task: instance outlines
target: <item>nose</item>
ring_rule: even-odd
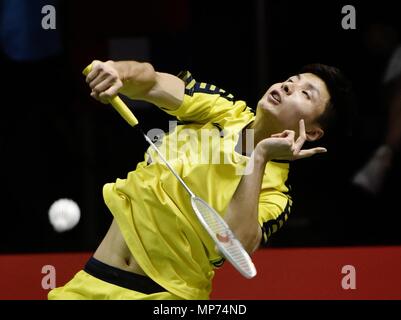
[[[281,86],[281,88],[287,95],[291,95],[293,91],[293,87],[292,87],[291,83],[287,82],[283,82]]]

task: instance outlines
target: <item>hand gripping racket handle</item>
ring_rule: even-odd
[[[138,121],[131,111],[127,106],[121,99],[120,97],[116,96],[110,100],[110,103],[119,114],[133,127],[137,125]],[[86,77],[92,69],[92,64],[89,64],[83,71],[83,73]]]

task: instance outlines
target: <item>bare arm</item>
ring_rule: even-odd
[[[259,197],[265,169],[266,163],[272,159],[283,160],[294,160],[309,157],[317,153],[325,152],[328,150],[319,147],[307,150],[301,150],[306,137],[304,121],[300,120],[300,134],[297,140],[294,142],[295,132],[287,130],[282,133],[274,135],[270,138],[265,139],[258,143],[254,151],[248,164],[253,166],[250,174],[243,176],[235,192],[226,212],[225,219],[233,232],[246,249],[248,253],[252,253],[258,248],[261,241],[262,235],[261,227],[258,221],[258,213]]]
[[[112,61],[102,62],[96,60],[92,62],[93,69],[87,76],[86,80],[92,91],[91,96],[104,103],[108,103],[109,100],[119,92],[134,100],[142,100],[150,102],[158,106],[171,110],[177,109],[182,104],[185,91],[185,85],[183,81],[176,76],[166,73],[156,72],[151,64],[132,61]]]
[[[258,247],[261,241],[262,233],[258,220],[258,208],[259,198],[264,172],[267,160],[261,152],[260,148],[256,147],[252,155],[249,163],[253,163],[253,169],[251,174],[243,176],[240,182],[228,207],[225,217],[226,221],[236,236],[243,245],[248,254],[254,252]]]

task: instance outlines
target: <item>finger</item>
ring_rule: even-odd
[[[91,97],[100,102],[104,104],[108,104],[109,102],[110,101],[101,98],[98,93],[97,93],[93,91],[92,91],[90,95]]]
[[[289,137],[293,139],[295,135],[295,132],[291,130],[286,130],[280,133],[273,134],[269,137],[280,138],[284,138]]]
[[[106,79],[105,79],[101,82],[95,87],[91,90],[100,94],[105,91],[109,89],[113,84],[113,80],[109,78],[108,78]]]
[[[99,67],[99,66],[101,62],[97,60],[95,60],[90,64],[92,65],[92,69],[91,70],[88,74],[86,78],[86,82],[89,83],[95,79],[100,72],[101,71]]]
[[[99,94],[99,97],[102,99],[108,100],[109,101],[115,96],[119,93],[118,92],[120,86],[116,85],[113,85],[105,91]]]
[[[299,122],[299,132],[300,136],[306,137],[306,133],[304,119],[301,119]]]
[[[103,104],[109,104],[110,102],[110,100],[108,99],[106,99],[102,97],[99,95],[99,101]]]
[[[301,119],[299,123],[299,136],[296,141],[294,145],[294,155],[298,154],[302,148],[303,145],[306,140],[306,135],[305,124],[303,119]]]
[[[91,97],[97,100],[99,100],[98,94],[96,92],[92,91],[90,94]]]
[[[284,137],[288,138],[291,142],[293,142],[295,137],[295,132],[291,130],[286,130],[282,133],[284,133]]]
[[[314,148],[305,150],[301,150],[298,154],[294,156],[294,160],[311,157],[312,156],[319,153],[323,153],[327,152],[327,150],[326,148],[318,147],[316,148]]]
[[[269,137],[275,137],[276,138],[283,137],[284,133],[275,133],[277,134],[273,134]]]
[[[107,79],[107,75],[106,74],[102,74],[100,71],[95,78],[90,82],[89,81],[89,85],[92,90],[98,85],[106,79]]]
[[[94,70],[91,70],[88,74],[86,78],[86,83],[90,84],[99,74],[100,72],[100,70],[98,69]]]

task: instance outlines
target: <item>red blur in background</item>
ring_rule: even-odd
[[[250,280],[243,278],[228,262],[216,272],[211,299],[266,300],[342,300],[363,299],[388,300],[401,299],[401,246],[392,247],[373,247],[274,249],[260,250],[252,256],[258,272],[257,276]],[[42,281],[48,274],[48,266],[52,266],[56,272],[56,285],[61,286],[71,279],[73,275],[83,267],[91,253],[56,253],[46,254],[0,255],[0,300],[41,300],[47,298],[48,289],[43,289]],[[356,288],[344,289],[344,283],[348,283],[351,276]],[[351,275],[347,266],[352,266],[356,272]]]

